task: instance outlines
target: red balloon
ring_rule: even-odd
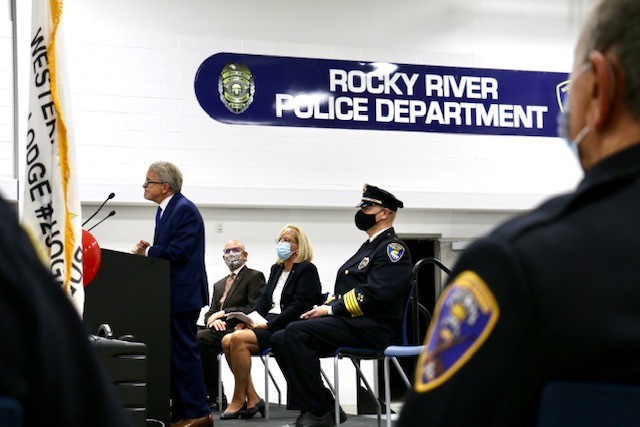
[[[83,229],[82,232],[83,256],[83,286],[88,286],[97,274],[101,266],[101,250],[94,236],[88,231]]]

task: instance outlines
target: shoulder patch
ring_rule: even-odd
[[[439,299],[435,310],[434,317],[426,336],[425,347],[420,356],[416,370],[415,391],[421,393],[434,389],[448,380],[465,364],[485,341],[488,337],[496,324],[499,316],[499,308],[494,296],[482,278],[472,271],[464,271],[457,276]]]
[[[404,246],[398,243],[389,243],[386,250],[388,256],[390,260],[394,263],[400,260],[404,254],[405,250]]]

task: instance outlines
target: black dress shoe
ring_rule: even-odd
[[[246,410],[246,402],[238,411],[230,413],[226,412],[222,412],[220,415],[220,419],[223,420],[237,419],[240,417],[240,413],[244,410]]]
[[[325,387],[324,390],[324,395],[327,402],[330,403],[331,412],[334,423],[336,422],[335,417],[335,400],[333,394],[330,390]],[[341,424],[347,421],[347,415],[340,405],[339,407],[340,423]]]
[[[256,405],[251,408],[247,408],[240,411],[240,419],[250,419],[254,417],[259,411],[263,419],[265,416],[266,403],[262,398]]]
[[[310,412],[303,412],[298,418],[295,423],[295,427],[336,427],[332,416],[330,411],[321,416],[315,416]]]
[[[223,394],[222,401],[222,408],[220,408],[218,403],[218,399],[216,398],[210,401],[209,400],[209,405],[210,409],[212,412],[216,412],[225,410],[228,405],[227,398]]]
[[[345,423],[347,419],[347,415],[340,405],[339,408],[339,412],[340,424]],[[334,424],[337,424],[335,418],[335,410],[332,410],[331,413],[332,420],[334,421]]]

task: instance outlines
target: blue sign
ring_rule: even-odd
[[[562,73],[397,64],[222,53],[217,53],[206,59],[198,69],[195,79],[195,93],[202,108],[214,119],[223,123],[307,127],[482,134],[557,137],[556,119],[567,84],[568,74]]]

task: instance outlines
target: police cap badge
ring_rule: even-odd
[[[403,208],[404,206],[403,202],[399,200],[392,194],[387,191],[375,186],[365,184],[363,188],[363,193],[361,201],[356,207],[363,207],[373,205],[380,205],[389,209],[395,212],[399,208]]]

